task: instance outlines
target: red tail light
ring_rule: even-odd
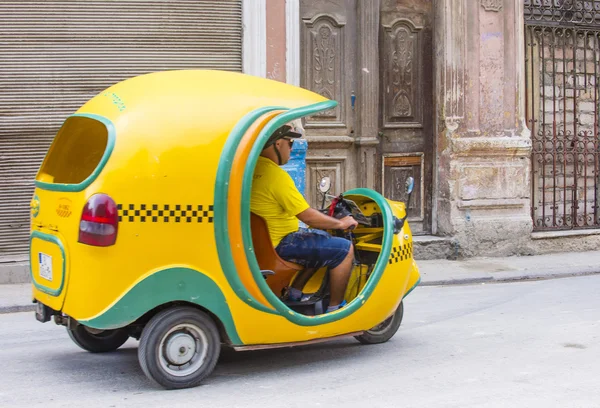
[[[81,218],[79,230],[79,242],[85,244],[95,246],[110,246],[115,244],[118,227],[118,211],[115,202],[108,195],[102,194],[95,194],[89,199],[84,208]]]

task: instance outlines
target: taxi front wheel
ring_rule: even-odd
[[[122,329],[110,330],[98,330],[86,327],[82,325],[78,325],[73,328],[67,328],[68,333],[73,342],[83,349],[90,352],[95,353],[109,352],[117,349],[121,346],[128,340],[129,336],[126,330]]]
[[[148,378],[159,385],[167,389],[177,389],[193,387],[197,385],[212,372],[217,362],[220,351],[220,338],[218,329],[215,323],[206,313],[191,307],[176,307],[162,311],[154,316],[143,329],[138,350],[138,357],[141,368]]]
[[[393,315],[380,324],[358,336],[354,337],[363,344],[377,344],[386,342],[394,336],[401,324],[403,316],[403,302],[401,302]]]

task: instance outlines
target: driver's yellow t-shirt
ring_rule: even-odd
[[[282,238],[289,234],[298,230],[300,222],[296,216],[310,207],[295,185],[290,175],[270,159],[260,156],[254,172],[250,206],[250,211],[265,219],[274,248],[278,245]]]

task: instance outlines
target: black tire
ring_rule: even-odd
[[[403,303],[402,301],[396,310],[393,315],[377,326],[365,332],[361,335],[355,337],[361,344],[378,344],[386,342],[394,336],[401,324],[403,316]]]
[[[100,331],[89,329],[82,325],[78,325],[71,329],[67,328],[67,332],[74,343],[84,350],[94,353],[100,353],[114,351],[120,347],[128,340],[129,336],[125,329],[108,330]]]
[[[189,307],[175,307],[163,311],[154,316],[148,323],[142,332],[138,352],[139,363],[145,375],[153,382],[167,389],[177,389],[188,388],[196,386],[213,371],[219,357],[221,344],[218,328],[212,318],[202,311]]]

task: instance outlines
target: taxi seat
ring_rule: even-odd
[[[252,237],[255,255],[259,266],[268,285],[277,296],[281,296],[283,288],[289,285],[290,282],[297,272],[302,270],[303,266],[294,263],[288,262],[279,257],[272,244],[266,222],[263,218],[254,213],[251,213],[251,223]],[[269,271],[275,272],[271,275]]]

